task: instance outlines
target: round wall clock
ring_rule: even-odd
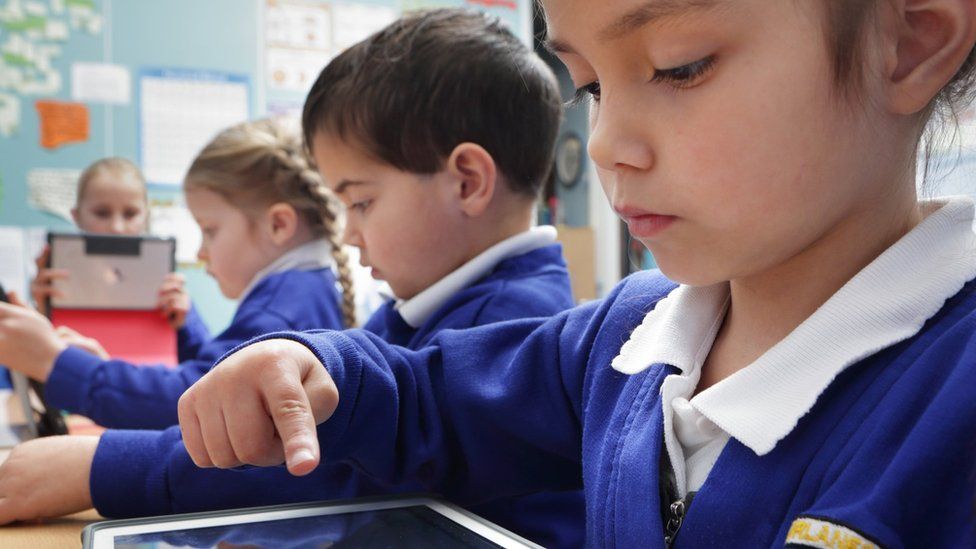
[[[565,187],[571,187],[575,185],[579,179],[582,171],[584,156],[583,143],[581,138],[576,133],[567,133],[558,141],[555,153],[555,165],[556,179]]]

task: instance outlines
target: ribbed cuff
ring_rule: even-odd
[[[105,517],[120,518],[161,515],[172,512],[171,497],[167,481],[167,473],[172,452],[183,448],[179,427],[173,427],[164,431],[141,431],[109,430],[102,435],[93,460],[90,479],[90,488],[95,508]]]

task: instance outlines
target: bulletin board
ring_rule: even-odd
[[[532,0],[149,0],[0,0],[0,227],[71,228],[68,211],[73,204],[75,183],[80,170],[99,157],[122,156],[140,163],[149,176],[152,232],[179,238],[178,260],[189,279],[191,292],[210,326],[223,327],[234,305],[222,299],[213,284],[194,263],[198,232],[180,200],[179,177],[194,149],[235,118],[255,118],[270,114],[294,115],[299,112],[306,92],[323,66],[345,48],[390,22],[408,9],[466,6],[495,14],[529,45],[532,41]],[[210,125],[197,120],[193,130],[167,122],[169,116],[189,116],[186,112],[166,112],[181,101],[201,111],[232,104],[214,97],[222,92],[235,106],[219,109]]]

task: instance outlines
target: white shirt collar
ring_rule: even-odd
[[[489,273],[502,261],[551,244],[556,241],[557,232],[553,226],[538,226],[497,243],[446,276],[408,300],[398,300],[395,307],[407,324],[413,328],[418,328],[453,295]]]
[[[766,454],[795,427],[837,375],[856,362],[915,335],[966,282],[976,277],[976,235],[973,231],[974,209],[972,199],[956,197],[935,203],[939,208],[850,280],[802,324],[753,363],[695,396],[690,403],[716,425],[759,455]],[[727,283],[708,287],[681,286],[657,304],[627,341],[611,364],[614,369],[629,374],[639,373],[653,364],[670,364],[680,369],[692,385],[697,384],[701,364],[710,347],[725,309],[728,292]]]
[[[240,296],[239,301],[243,302],[260,281],[271,275],[288,270],[296,270],[303,271],[320,269],[330,267],[335,263],[332,254],[332,245],[324,239],[315,239],[298,246],[284,253],[271,263],[256,273]]]

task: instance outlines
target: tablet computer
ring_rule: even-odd
[[[175,269],[175,239],[144,236],[127,236],[75,233],[48,233],[50,252],[48,266],[55,269],[64,269],[70,272],[69,278],[54,281],[54,287],[63,295],[50,298],[50,308],[64,309],[151,310],[156,308],[159,289],[167,274]]]
[[[205,548],[240,546],[251,548],[362,548],[421,547],[437,549],[460,548],[535,548],[539,546],[452,504],[426,496],[407,496],[390,498],[373,498],[268,507],[101,522],[86,527],[82,533],[84,549],[158,549],[174,547]]]

